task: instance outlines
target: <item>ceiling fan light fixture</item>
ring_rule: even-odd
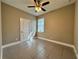
[[[41,11],[41,7],[37,7],[36,5],[35,9],[37,12]]]
[[[47,10],[43,8],[45,7],[42,7],[50,3],[49,1],[41,3],[41,0],[34,0],[35,4],[34,6],[27,6],[30,8],[34,8],[35,10],[35,12],[45,11],[44,12]]]

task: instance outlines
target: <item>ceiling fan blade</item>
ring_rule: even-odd
[[[43,8],[40,8],[44,11],[47,11]]]
[[[34,6],[26,6],[30,8],[32,7],[36,7]]]
[[[49,1],[42,3],[42,6],[44,6],[50,3]]]
[[[36,0],[33,1],[36,3]]]

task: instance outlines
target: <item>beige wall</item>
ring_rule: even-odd
[[[58,41],[70,44],[73,44],[74,36],[73,38],[74,34],[74,20],[75,8],[75,4],[73,4],[68,6],[55,10],[56,11],[52,11],[43,15],[42,15],[39,17],[37,18],[44,17],[45,19],[45,32],[43,33],[38,33],[38,36],[41,37],[48,38],[49,39]]]
[[[17,9],[6,4],[2,3],[2,36],[3,38],[2,43],[5,44],[20,40],[19,38],[20,30],[19,32],[20,25],[19,27],[20,22],[20,18],[25,18],[31,20],[32,20],[32,21],[34,24],[33,20],[35,21],[35,17],[18,9]],[[36,25],[34,25],[34,26],[35,26]],[[16,39],[17,37],[17,40]]]
[[[78,1],[76,0],[75,11],[75,17],[74,24],[75,22],[74,27],[74,44],[78,54]]]

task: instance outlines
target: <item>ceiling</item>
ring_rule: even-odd
[[[43,12],[45,11],[41,11],[37,13],[34,11],[34,8],[29,8],[26,6],[33,5],[35,4],[33,0],[2,0],[2,2],[3,2],[17,8],[29,13],[33,15],[38,16],[43,14],[54,10],[65,6],[71,4],[75,2],[75,0],[42,0],[42,3],[48,1],[51,3],[43,7],[48,11]]]

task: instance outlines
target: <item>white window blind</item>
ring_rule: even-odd
[[[44,18],[39,18],[38,21],[38,32],[44,32]]]

